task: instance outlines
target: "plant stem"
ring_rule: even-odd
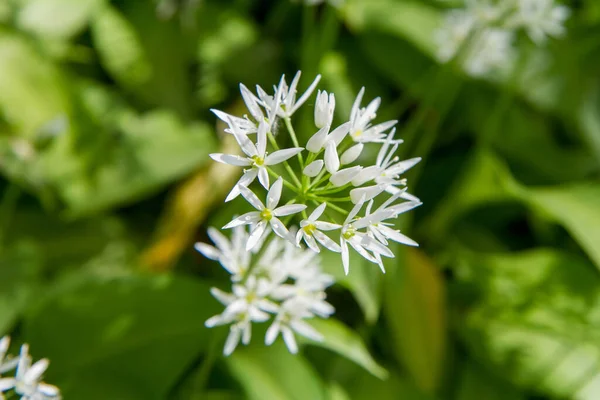
[[[295,131],[291,123],[291,119],[288,117],[289,118],[284,118],[285,124],[293,143],[295,147],[300,147],[299,144]],[[304,161],[301,152],[297,154],[301,169],[303,170],[304,168]]]
[[[283,164],[286,170],[298,188],[302,188],[302,184],[287,161],[284,161]],[[279,150],[279,148],[271,132],[270,131],[267,135],[270,143],[276,149],[274,150]]]

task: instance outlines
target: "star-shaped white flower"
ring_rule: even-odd
[[[318,75],[308,88],[297,101],[296,99],[297,87],[301,75],[301,71],[298,71],[292,81],[289,87],[289,89],[283,75],[275,97],[276,98],[280,98],[281,100],[276,114],[283,118],[289,118],[303,105],[313,92],[321,78],[321,75]]]
[[[248,233],[244,226],[234,227],[231,241],[218,230],[212,227],[208,228],[207,234],[215,245],[213,246],[200,242],[195,243],[195,249],[208,258],[217,261],[232,275],[231,278],[233,282],[241,281],[248,270],[250,262],[251,253],[246,251],[245,247],[248,239]]]
[[[511,19],[509,23],[515,26],[522,26],[527,32],[532,41],[539,45],[544,43],[548,36],[557,37],[564,35],[565,31],[564,23],[570,14],[570,9],[565,6],[555,4],[554,0],[521,0],[516,3],[516,13]]]
[[[340,246],[321,231],[329,231],[342,228],[340,225],[322,221],[318,221],[318,219],[323,213],[326,207],[326,203],[322,203],[312,212],[308,218],[301,221],[300,224],[301,229],[298,232],[296,236],[296,243],[298,246],[302,238],[310,249],[318,253],[320,249],[317,242],[328,249],[339,253],[341,250]]]
[[[394,120],[384,122],[377,125],[371,126],[371,121],[376,117],[376,113],[381,101],[379,97],[371,101],[366,108],[359,108],[365,91],[364,86],[359,92],[351,109],[349,135],[356,142],[360,142],[364,143],[369,142],[377,142],[382,140],[385,136],[384,132],[394,126],[398,122]]]
[[[294,333],[295,332],[312,340],[317,341],[322,341],[324,337],[310,325],[303,320],[312,318],[313,314],[306,308],[304,304],[294,299],[290,299],[283,303],[277,316],[272,324],[267,331],[265,338],[265,345],[271,345],[280,333],[290,353],[295,354],[298,352],[298,348]]]
[[[222,228],[226,229],[241,225],[255,224],[246,245],[246,250],[251,250],[256,245],[268,226],[270,226],[274,233],[281,237],[293,243],[294,239],[290,234],[288,230],[278,217],[295,214],[304,210],[307,205],[299,204],[293,204],[277,207],[281,197],[283,182],[281,176],[271,187],[267,195],[267,202],[266,207],[251,190],[243,186],[239,186],[242,195],[257,211],[248,212],[236,218]]]
[[[301,152],[304,148],[292,148],[279,150],[269,154],[266,152],[268,124],[264,123],[259,126],[257,134],[257,143],[255,144],[244,134],[234,132],[235,137],[246,157],[219,153],[209,154],[214,161],[236,166],[249,167],[244,173],[227,197],[225,201],[229,201],[239,196],[241,187],[246,187],[258,177],[260,183],[265,189],[269,189],[269,177],[267,167],[275,165],[285,161]],[[233,122],[232,127],[236,128]]]
[[[348,244],[364,258],[371,262],[378,264],[383,268],[380,263],[381,257],[378,258],[368,252],[393,258],[394,254],[385,246],[375,240],[363,232],[359,232],[357,227],[353,224],[356,222],[360,224],[360,220],[356,221],[355,217],[364,204],[364,196],[353,208],[345,220],[341,230],[340,238],[340,242],[342,257],[342,262],[346,276],[349,271],[349,251]]]
[[[21,400],[35,400],[58,399],[60,395],[59,389],[55,386],[47,384],[41,381],[42,376],[48,367],[49,363],[48,359],[42,359],[32,364],[31,356],[28,353],[29,345],[22,345],[18,361],[17,369],[15,378],[8,378],[14,380],[14,387],[15,393],[21,396]],[[3,386],[2,381],[6,380],[7,378],[0,379],[0,386]]]

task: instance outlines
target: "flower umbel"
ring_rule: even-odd
[[[320,76],[316,77],[305,92],[297,99],[296,93],[300,83],[299,71],[289,86],[283,76],[271,95],[258,85],[256,96],[245,85],[239,85],[250,116],[238,117],[214,110],[215,114],[229,125],[226,131],[234,135],[244,156],[221,154],[210,155],[216,161],[245,168],[242,176],[227,197],[226,202],[240,195],[255,209],[233,219],[223,229],[251,225],[244,249],[259,251],[258,242],[271,232],[297,246],[303,241],[312,252],[319,253],[324,249],[342,254],[344,270],[349,272],[349,248],[356,250],[360,255],[384,269],[381,257],[393,257],[383,232],[398,239],[392,224],[398,213],[389,212],[358,215],[365,203],[370,202],[368,209],[384,201],[386,210],[396,207],[415,208],[421,202],[406,192],[407,181],[402,175],[421,160],[417,157],[402,161],[395,153],[402,141],[395,137],[395,120],[376,122],[377,112],[381,103],[381,98],[372,99],[363,107],[365,88],[361,89],[355,99],[347,120],[336,126],[334,122],[336,102],[334,94],[318,90],[314,106],[315,131],[307,133],[308,140],[302,145],[299,141],[291,119],[316,89]],[[224,241],[218,234],[211,232],[217,248],[198,245],[200,250],[210,258],[219,260],[232,275],[234,282],[244,281],[248,266],[238,260],[244,258],[223,245]],[[361,159],[363,150],[370,147],[380,147],[375,162],[367,165]],[[280,315],[280,320],[289,319],[291,310],[299,311],[297,306],[290,306],[288,312]],[[256,190],[266,190],[266,203],[260,200]],[[290,233],[291,225],[300,226],[294,238]],[[397,241],[410,245],[417,245],[410,239]],[[261,186],[251,184],[257,177]],[[269,177],[273,177],[277,180],[270,186]],[[255,142],[249,138],[256,133]],[[285,201],[285,205],[279,206],[280,201]]]

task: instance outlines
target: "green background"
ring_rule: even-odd
[[[600,4],[595,0],[572,1],[567,37],[536,48],[524,36],[517,39],[521,62],[515,72],[483,79],[471,79],[453,65],[436,64],[434,34],[446,9],[459,1],[348,0],[339,10],[329,6],[309,7],[284,0],[160,0],[2,0],[0,8],[0,334],[11,334],[15,352],[19,343],[29,342],[33,356],[52,360],[45,381],[60,386],[65,399],[235,399],[286,400],[449,399],[454,400],[599,399],[600,392]],[[396,259],[386,261],[387,274],[362,259],[353,259],[350,276],[344,277],[338,255],[324,255],[323,266],[340,280],[327,294],[337,311],[333,320],[314,322],[327,339],[318,345],[304,342],[300,356],[291,356],[280,341],[265,348],[261,328],[255,329],[253,344],[224,359],[220,354],[227,328],[208,330],[203,321],[222,309],[207,291],[210,286],[227,287],[228,278],[222,268],[193,252],[193,241],[206,241],[206,226],[220,226],[246,206],[238,199],[226,208],[222,201],[240,171],[211,163],[207,154],[232,148],[209,109],[215,107],[240,116],[244,112],[237,84],[273,86],[284,72],[289,80],[299,68],[303,71],[302,89],[319,73],[323,76],[319,87],[336,93],[336,123],[343,122],[360,87],[366,86],[366,98],[383,97],[377,120],[399,119],[398,135],[406,141],[398,151],[403,158],[421,156],[424,160],[406,175],[410,190],[425,204],[400,220],[402,230],[421,244],[420,249],[395,248]],[[314,96],[296,117],[302,142],[315,132],[311,121]]]

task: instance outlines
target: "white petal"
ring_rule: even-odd
[[[372,199],[384,191],[384,190],[387,185],[379,184],[381,185],[376,185],[363,188],[357,188],[350,191],[351,201],[355,204],[359,202],[361,198],[365,201],[371,200]]]
[[[250,234],[250,235],[246,244],[246,251],[249,251],[253,249],[259,241],[263,234],[266,228],[267,224],[267,222],[263,220],[261,220],[254,228]]]
[[[37,387],[39,392],[46,396],[54,397],[59,395],[60,391],[59,390],[56,386],[40,382]]]
[[[268,329],[265,336],[265,344],[268,346],[274,343],[274,342],[279,334],[281,325],[280,322],[274,322]]]
[[[283,181],[280,176],[271,187],[267,195],[267,208],[271,210],[277,207],[280,200],[282,191]]]
[[[257,145],[256,147],[258,156],[264,158],[266,150],[267,140],[267,132],[269,129],[269,125],[265,121],[261,121],[257,131]]]
[[[236,298],[233,294],[227,293],[217,288],[213,287],[210,290],[211,295],[217,299],[220,303],[226,306],[227,306],[232,303],[236,300]]]
[[[329,180],[335,187],[340,187],[345,185],[349,183],[361,172],[362,168],[361,166],[353,166],[355,167],[346,168],[333,173]]]
[[[315,160],[305,167],[303,171],[303,174],[309,177],[314,177],[318,175],[321,171],[323,167],[324,163],[323,160]]]
[[[379,167],[374,165],[364,168],[352,181],[353,186],[360,186],[369,181],[380,175],[384,171]]]
[[[340,163],[337,152],[337,147],[334,141],[330,140],[325,143],[325,155],[324,160],[327,171],[333,174],[339,169]]]
[[[265,167],[261,167],[259,168],[258,169],[258,176],[260,184],[266,189],[268,190],[269,188],[269,183],[270,185],[268,172]]]
[[[256,121],[260,122],[264,119],[264,115],[258,103],[259,99],[251,92],[249,90],[244,84],[240,84],[240,91],[247,108]]]
[[[293,354],[297,354],[298,350],[297,344],[294,335],[292,331],[289,327],[283,327],[282,330],[282,335],[285,343],[289,351]]]
[[[214,247],[207,244],[201,242],[197,242],[196,244],[195,242],[194,248],[207,258],[211,259],[212,260],[218,260],[221,255],[220,251]]]
[[[364,204],[365,200],[364,198],[361,198],[359,202],[358,201],[348,215],[343,225],[347,224],[354,219],[354,218],[360,210]]]
[[[358,143],[347,150],[343,153],[340,159],[340,161],[342,165],[349,164],[355,161],[360,155],[362,151],[364,146],[362,143]]]
[[[362,237],[360,244],[370,251],[389,257],[394,258],[394,255],[392,251],[384,245],[369,236],[366,235]]]
[[[421,161],[421,157],[416,157],[414,158],[408,159],[397,163],[392,166],[385,171],[389,173],[390,174],[395,175],[399,175],[403,173],[414,166]]]
[[[340,245],[341,243],[341,250],[343,267],[344,269],[345,275],[348,275],[349,269],[349,251],[346,240],[342,239]]]
[[[24,376],[24,381],[31,382],[39,380],[50,364],[48,359],[41,359],[32,365],[27,371]]]
[[[1,392],[6,391],[12,388],[16,385],[17,382],[15,378],[0,378],[0,394],[1,396]]]
[[[340,253],[341,249],[339,245],[327,236],[321,232],[319,231],[315,231],[314,236],[319,243],[329,250],[335,252]]]
[[[236,218],[223,227],[222,229],[227,229],[242,225],[245,225],[260,221],[261,217],[260,216],[260,212],[256,211],[252,211],[244,214]]]
[[[317,229],[323,231],[329,231],[342,228],[341,227],[341,225],[327,222],[323,221],[315,221],[314,223]]]
[[[319,342],[323,340],[323,336],[310,325],[303,321],[299,320],[295,320],[290,323],[291,328],[296,332],[301,335],[314,341]]]
[[[239,328],[232,326],[230,329],[230,331],[225,344],[223,354],[226,356],[230,355],[235,349],[237,346],[240,340],[241,333]]]
[[[231,201],[235,198],[240,194],[240,190],[238,186],[243,186],[247,187],[251,183],[253,182],[257,175],[258,171],[256,168],[252,168],[245,171],[244,173],[240,178],[237,183],[232,189],[225,200],[225,202]]]
[[[260,211],[262,211],[265,207],[264,205],[252,191],[246,187],[242,186],[239,187],[240,191],[242,195],[248,202],[251,205],[256,209]]]
[[[219,153],[213,153],[209,155],[212,159],[218,162],[230,165],[239,166],[248,166],[252,165],[252,161],[248,160],[247,158],[236,155],[223,154]]]
[[[400,243],[412,246],[419,246],[418,243],[408,237],[404,235],[398,231],[385,226],[381,226],[380,228],[383,234],[388,238],[399,243]]]
[[[336,146],[338,146],[348,133],[350,128],[350,122],[346,122],[335,129],[328,135],[327,140],[331,140],[335,142]]]
[[[420,202],[407,201],[400,204],[397,204],[388,208],[393,211],[395,215],[398,215],[413,209],[423,204]]]
[[[306,145],[307,150],[313,153],[318,153],[322,149],[327,138],[327,135],[329,131],[329,127],[325,126],[315,133],[308,141]]]
[[[283,223],[276,217],[272,217],[270,221],[269,220],[271,227],[272,228],[275,234],[284,239],[288,240],[292,243],[294,243],[294,240],[293,236],[291,236],[289,232]]]
[[[362,87],[357,96],[354,102],[351,110],[350,119],[353,120],[357,118],[359,110],[360,110],[360,104],[362,101],[365,89],[366,88]]]
[[[321,204],[309,215],[309,216],[308,220],[313,221],[317,220],[323,213],[326,207],[326,203],[325,202]]]
[[[292,148],[280,150],[274,152],[268,155],[265,159],[264,164],[270,166],[275,165],[287,160],[292,157],[301,152],[305,148]]]
[[[291,205],[286,205],[279,207],[274,210],[273,211],[273,215],[277,216],[278,217],[285,216],[298,213],[306,209],[307,205],[297,204],[289,204]]]
[[[243,327],[242,336],[242,342],[244,345],[248,345],[250,343],[251,337],[251,333],[252,333],[251,329],[251,325],[250,323],[246,323]]]
[[[257,148],[247,136],[242,134],[234,134],[234,136],[243,152],[249,157],[251,157],[259,155]]]

